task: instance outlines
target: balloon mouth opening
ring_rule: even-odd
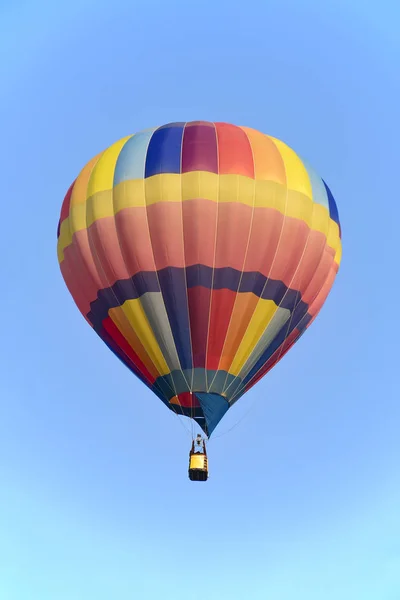
[[[217,393],[197,392],[194,395],[200,405],[203,414],[194,419],[209,438],[214,430],[228,410],[230,406],[228,400],[223,396]]]

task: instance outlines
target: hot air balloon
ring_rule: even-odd
[[[227,411],[283,357],[315,319],[331,289],[341,261],[341,231],[336,203],[328,186],[303,159],[282,141],[253,129],[228,124],[198,121],[168,124],[124,137],[90,160],[69,188],[62,206],[58,230],[58,259],[64,281],[84,318],[114,354],[173,412],[193,418],[209,438]],[[207,479],[207,452],[194,453],[194,444],[191,451],[191,478]]]

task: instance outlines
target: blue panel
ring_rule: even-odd
[[[209,393],[196,393],[195,395],[199,402],[203,411],[207,426],[207,435],[210,436],[229,408],[229,404],[225,398],[219,394]]]
[[[145,171],[145,178],[158,174],[165,173],[175,173],[179,174],[181,171],[181,153],[184,127],[185,123],[177,123],[164,126],[155,131],[150,141],[147,152]]]
[[[332,194],[327,184],[323,181],[327,193],[329,204],[329,210],[331,219],[335,221],[339,226],[339,230],[340,228],[340,224],[338,211],[336,203]]]
[[[197,264],[186,268],[187,284],[187,288],[192,288],[197,286],[201,286],[210,289],[212,288],[213,280],[213,268],[203,265]]]
[[[182,369],[191,369],[193,365],[191,343],[186,280],[185,269],[170,267],[158,271],[158,278],[167,314],[179,359]]]
[[[147,292],[161,292],[159,280],[170,283],[169,295],[165,285],[163,289],[164,296],[170,298],[172,308],[174,303],[173,296],[181,307],[185,314],[188,315],[187,300],[187,289],[196,286],[211,287],[212,283],[215,290],[224,287],[236,292],[240,276],[242,276],[238,293],[250,292],[264,299],[271,299],[282,308],[293,310],[295,306],[307,309],[307,305],[301,300],[301,294],[297,291],[286,287],[282,282],[270,279],[257,272],[240,272],[229,267],[214,269],[214,282],[212,279],[213,269],[203,265],[194,265],[186,268],[168,267],[159,272],[140,272],[129,279],[117,281],[113,286],[99,291],[96,299],[91,304],[91,310],[87,316],[94,327],[101,326],[102,321],[107,318],[109,309],[118,306],[122,306],[126,300],[131,300],[140,297]],[[180,290],[178,294],[175,290]]]
[[[123,181],[138,179],[145,178],[145,171],[146,157],[149,144],[152,137],[157,128],[154,128],[137,133],[128,140],[123,147],[118,157],[116,164],[114,176],[114,187]]]

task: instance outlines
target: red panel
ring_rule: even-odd
[[[207,288],[197,286],[192,288],[188,289],[188,297],[190,321],[191,336],[193,363],[194,368],[199,367],[205,367],[210,307],[211,295],[211,290]]]
[[[219,365],[220,360],[231,317],[237,293],[226,289],[212,290],[211,309],[207,354],[207,361],[206,365],[207,369],[217,370]]]
[[[240,128],[236,126],[224,123],[215,123],[217,133],[219,164],[219,174],[235,174],[242,175],[254,178],[254,166],[251,146],[248,138],[245,132]]]
[[[60,219],[60,223],[62,223],[69,215],[70,205],[72,193],[75,184],[75,180],[69,188],[67,192],[62,205]]]
[[[183,392],[175,396],[169,400],[170,403],[179,406],[179,405],[185,408],[190,408],[201,407],[195,395],[190,392]]]

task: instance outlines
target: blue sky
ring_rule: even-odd
[[[396,317],[400,285],[397,280],[400,207],[397,199],[399,75],[399,3],[382,0],[378,6],[362,2],[306,0],[227,2],[140,2],[89,0],[54,2],[40,0],[0,4],[0,96],[2,188],[1,279],[2,321],[0,363],[0,600],[154,600],[221,600],[398,600],[400,596],[400,459],[398,369],[399,322]],[[286,141],[306,158],[329,184],[337,200],[342,223],[344,248],[342,266],[333,290],[317,321],[284,360],[226,415],[209,446],[211,478],[206,485],[193,485],[187,478],[188,436],[180,421],[121,365],[87,326],[71,300],[60,275],[56,255],[56,229],[61,203],[68,186],[88,159],[120,137],[164,122],[193,119],[221,120],[254,127]]]

